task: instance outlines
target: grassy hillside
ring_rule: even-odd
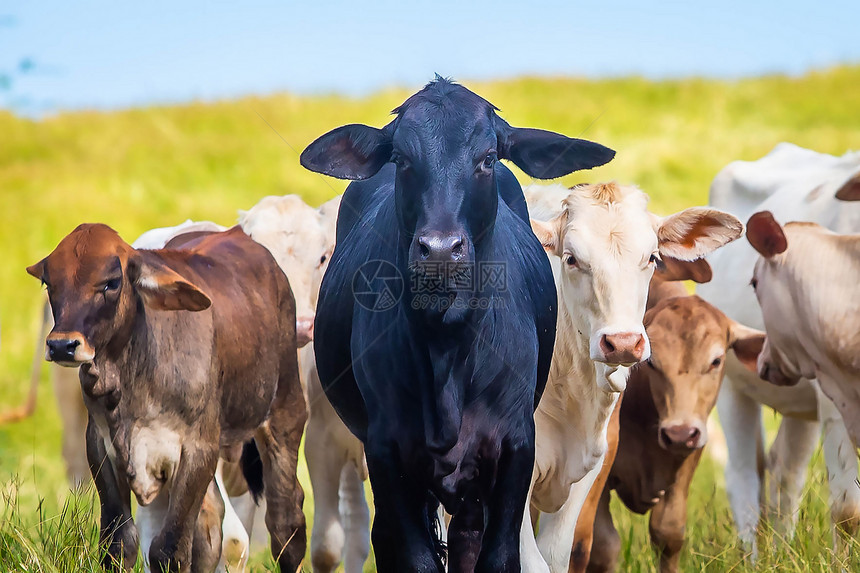
[[[78,223],[99,221],[112,225],[129,241],[148,228],[175,224],[187,218],[233,224],[238,209],[246,209],[267,194],[299,193],[314,205],[345,189],[345,183],[307,172],[298,165],[298,153],[319,134],[344,123],[363,122],[378,126],[388,122],[388,113],[414,90],[388,90],[366,98],[275,96],[214,103],[139,109],[108,113],[75,112],[35,122],[0,112],[0,242],[7,249],[0,270],[0,411],[24,400],[42,296],[39,285],[23,269],[47,254]],[[616,179],[639,184],[652,198],[654,211],[665,213],[689,205],[706,203],[709,183],[719,169],[733,159],[757,159],[783,140],[837,155],[860,146],[860,67],[845,67],[810,74],[800,78],[768,77],[730,82],[697,79],[657,82],[636,78],[601,80],[527,78],[491,83],[464,83],[500,107],[504,118],[514,125],[540,127],[601,142],[618,150],[618,157],[606,167],[565,178],[565,182]],[[59,424],[45,368],[37,414],[27,422],[0,428],[0,484],[17,491],[20,525],[25,528],[58,513],[67,494],[59,453]],[[697,475],[690,528],[695,538],[685,558],[689,570],[727,570],[741,558],[736,548],[720,472],[709,466]],[[829,541],[821,460],[814,464],[814,485],[804,508],[807,526],[791,550],[771,554],[764,548],[765,562],[798,571],[830,571],[826,558]],[[621,533],[634,540],[625,546],[632,570],[652,571],[644,521],[621,520]],[[13,489],[7,482],[16,475],[19,483]]]

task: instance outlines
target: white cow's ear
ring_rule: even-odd
[[[679,212],[660,220],[657,230],[658,247],[661,254],[684,261],[691,261],[702,257],[741,236],[743,232],[743,224],[735,217],[727,213],[711,208],[694,207]]]
[[[752,372],[757,373],[757,359],[762,350],[767,335],[763,332],[749,327],[734,321],[730,321],[730,329],[729,334],[730,348],[732,348],[741,364]]]
[[[860,201],[860,173],[857,173],[848,180],[843,185],[835,194],[836,199],[844,201]]]
[[[542,221],[534,219],[530,219],[531,226],[534,233],[547,253],[559,255],[560,233],[560,223],[559,216],[549,221]]]
[[[172,310],[201,311],[211,307],[211,299],[195,285],[165,265],[154,253],[148,252],[145,260],[140,256],[134,257],[129,263],[131,277],[135,285],[135,289],[148,307],[157,310]]]
[[[748,221],[747,226],[747,238],[750,243],[757,252],[766,258],[770,258],[787,250],[787,239],[783,229],[775,219],[770,211],[761,211],[752,215]]]

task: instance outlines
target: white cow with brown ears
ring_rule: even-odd
[[[831,401],[821,395],[815,384],[805,379],[793,386],[775,387],[741,366],[731,352],[727,358],[725,380],[721,387],[717,406],[727,445],[726,488],[741,541],[756,555],[756,535],[762,507],[775,519],[772,526],[780,535],[790,539],[794,532],[809,460],[822,434],[824,457],[827,467],[832,521],[847,525],[850,533],[860,518],[860,490],[857,486],[858,463],[842,420]],[[860,174],[860,151],[836,157],[781,142],[766,156],[755,161],[735,161],[726,166],[715,178],[711,186],[710,203],[745,219],[757,211],[769,210],[780,220],[814,222],[838,233],[860,233],[860,205],[837,200],[837,192],[853,183]],[[697,293],[732,319],[759,330],[765,329],[762,314],[750,283],[758,254],[746,241],[737,241],[708,258],[714,274],[712,282],[697,286]],[[762,404],[783,415],[778,434],[767,456],[768,488],[763,491],[759,469],[762,458]]]
[[[852,294],[860,274],[860,235],[840,235],[814,223],[790,222],[782,227],[768,210],[754,214],[749,221],[747,235],[749,242],[761,256],[756,263],[752,282],[761,308],[768,337],[758,360],[758,370],[761,378],[779,386],[794,386],[801,378],[815,379],[823,392],[839,410],[855,448],[860,446],[860,305]],[[847,200],[860,201],[860,176],[857,185]],[[844,517],[853,520],[852,526],[855,530],[860,520],[857,515]]]
[[[540,512],[540,532],[536,541],[528,511],[521,532],[522,569],[527,572],[567,572],[576,522],[584,500],[599,472],[607,447],[606,432],[609,419],[621,391],[625,389],[629,366],[650,356],[650,348],[643,324],[649,281],[662,255],[688,261],[700,258],[741,235],[743,226],[735,217],[710,208],[691,208],[662,219],[647,210],[647,196],[636,187],[609,183],[577,186],[569,190],[560,186],[527,188],[525,192],[535,232],[549,254],[554,271],[559,300],[557,335],[548,383],[535,415],[536,435],[536,455],[531,496],[531,508]]]
[[[314,519],[311,537],[311,561],[315,573],[333,572],[343,560],[345,573],[360,573],[369,554],[369,530],[370,516],[362,483],[367,477],[363,445],[346,428],[323,393],[315,363],[313,342],[299,349],[300,375],[309,403],[309,416],[305,437],[305,451],[314,497]],[[239,223],[247,234],[268,248],[290,280],[297,306],[297,329],[310,341],[313,337],[313,321],[320,284],[335,244],[335,228],[340,200],[340,195],[316,209],[309,206],[296,194],[280,197],[265,197],[247,212],[240,212]]]

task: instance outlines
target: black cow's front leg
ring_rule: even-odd
[[[487,497],[487,523],[483,538],[482,548],[475,571],[481,573],[496,573],[517,572],[521,571],[519,537],[525,509],[534,462],[534,429],[532,425],[528,430],[528,435],[516,438],[518,442],[504,444],[497,464],[495,484]]]
[[[484,529],[485,508],[476,491],[475,493],[467,495],[456,514],[452,516],[448,532],[448,567],[449,573],[469,573],[474,571],[480,554]]]
[[[183,446],[180,459],[170,489],[170,500],[162,528],[151,543],[149,554],[151,569],[156,572],[189,571],[192,557],[192,546],[196,524],[207,489],[214,476],[218,457],[218,445],[196,445],[194,446]]]
[[[375,513],[371,534],[378,572],[383,573],[435,573],[444,571],[444,567],[437,552],[432,530],[431,516],[428,511],[428,492],[402,471],[393,447],[382,447],[369,441],[365,448],[370,479],[374,497]]]
[[[92,417],[89,416],[86,434],[87,458],[100,501],[100,544],[105,552],[102,562],[105,569],[112,570],[118,568],[131,569],[137,560],[138,546],[138,533],[131,514],[130,490],[126,479],[119,479],[115,467],[108,457],[104,441],[100,434]]]

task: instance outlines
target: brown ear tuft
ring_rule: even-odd
[[[731,320],[730,333],[731,340],[730,345],[736,356],[743,366],[752,372],[757,374],[757,359],[763,348],[765,342],[766,336],[764,332],[753,329]]]
[[[683,261],[665,255],[662,259],[662,265],[659,265],[655,273],[659,279],[665,282],[691,280],[700,284],[709,282],[712,278],[712,269],[708,262],[704,259],[697,259],[693,261]]]
[[[846,182],[843,185],[837,192],[835,196],[837,200],[848,201],[860,201],[860,173],[857,173]]]
[[[783,230],[770,211],[762,211],[756,213],[751,216],[747,224],[747,238],[756,251],[766,258],[770,258],[787,250],[787,239]]]

